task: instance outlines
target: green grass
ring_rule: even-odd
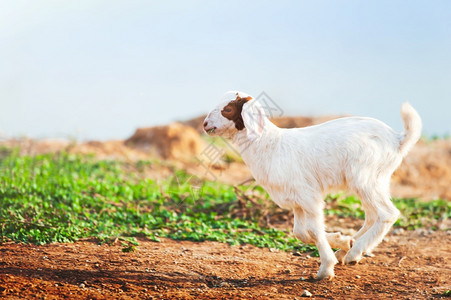
[[[152,163],[141,162],[131,165],[115,161],[97,161],[93,158],[66,154],[29,156],[19,156],[15,153],[3,156],[0,165],[0,239],[42,244],[54,242],[68,242],[87,237],[96,237],[100,241],[107,242],[117,237],[146,237],[157,242],[159,237],[197,241],[217,241],[232,244],[250,244],[260,247],[278,248],[284,250],[313,251],[314,247],[302,244],[286,232],[260,226],[257,219],[233,217],[239,206],[235,191],[232,186],[212,182],[196,180],[183,172],[176,172],[176,177],[160,182],[143,178],[140,172],[148,167],[152,167]],[[125,172],[126,168],[135,172]]]
[[[245,196],[249,187],[235,187],[229,185],[200,180],[181,171],[176,171],[175,176],[159,182],[145,178],[145,170],[153,167],[159,162],[144,162],[128,163],[116,161],[100,161],[88,156],[72,155],[63,153],[32,156],[19,156],[16,151],[0,149],[0,242],[7,240],[40,244],[55,242],[71,242],[81,238],[93,237],[102,242],[120,239],[126,252],[134,251],[137,245],[135,237],[146,237],[157,242],[159,237],[196,241],[215,241],[233,244],[250,244],[260,247],[275,248],[288,251],[315,251],[313,246],[303,244],[294,238],[288,231],[278,230],[266,225],[267,212],[276,210],[261,187],[253,188],[254,196]],[[404,215],[395,225],[410,229],[428,225],[450,216],[450,204],[445,201],[421,202],[414,199],[395,199],[395,203]],[[358,199],[354,197],[336,197],[328,197],[326,213],[363,218]]]

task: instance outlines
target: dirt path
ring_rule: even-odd
[[[450,232],[421,233],[417,232],[405,232],[400,235],[389,235],[374,253],[376,257],[368,257],[356,266],[336,266],[336,278],[331,282],[318,282],[312,278],[319,266],[319,259],[305,254],[295,254],[247,246],[231,246],[214,242],[199,243],[164,239],[159,243],[141,240],[137,252],[123,253],[120,245],[98,245],[92,241],[82,241],[71,244],[54,244],[42,246],[14,244],[0,244],[0,296],[9,299],[27,298],[48,299],[62,298],[75,299],[132,299],[300,299],[304,290],[310,291],[315,299],[389,299],[420,299],[439,298],[444,291],[451,289]]]

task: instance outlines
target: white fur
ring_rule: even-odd
[[[318,125],[303,128],[287,129],[279,128],[269,121],[259,103],[253,99],[243,105],[242,116],[246,128],[240,131],[234,128],[234,123],[221,115],[221,109],[229,102],[236,99],[237,92],[228,92],[219,106],[209,113],[205,121],[207,131],[215,127],[215,133],[231,138],[236,143],[244,161],[249,167],[255,179],[269,194],[280,207],[293,210],[295,219],[293,232],[303,243],[315,243],[320,253],[321,264],[318,274],[318,279],[332,279],[334,274],[333,268],[339,258],[342,263],[358,262],[364,253],[368,253],[379,244],[399,216],[399,212],[390,200],[389,189],[390,177],[407,153],[419,139],[421,132],[421,120],[417,112],[407,103],[403,104],[401,112],[405,133],[398,133],[382,122],[371,118],[353,117],[337,119]],[[366,214],[366,219],[363,226],[353,237],[343,236],[339,233],[326,233],[323,214],[324,197],[330,190],[344,187],[356,193],[360,198]],[[342,249],[334,255],[331,246]],[[242,98],[248,95],[238,92]]]

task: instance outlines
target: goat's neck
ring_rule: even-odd
[[[265,118],[264,123],[264,128],[261,136],[253,140],[248,139],[246,128],[235,135],[234,140],[242,157],[244,162],[252,169],[261,168],[265,163],[269,163],[273,155],[277,151],[281,138],[281,129],[272,123],[269,119]]]

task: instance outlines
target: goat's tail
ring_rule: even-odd
[[[406,155],[419,139],[421,135],[422,125],[422,121],[417,111],[407,102],[402,104],[401,111],[401,115],[405,130],[402,138],[400,142],[399,150],[404,157]]]

